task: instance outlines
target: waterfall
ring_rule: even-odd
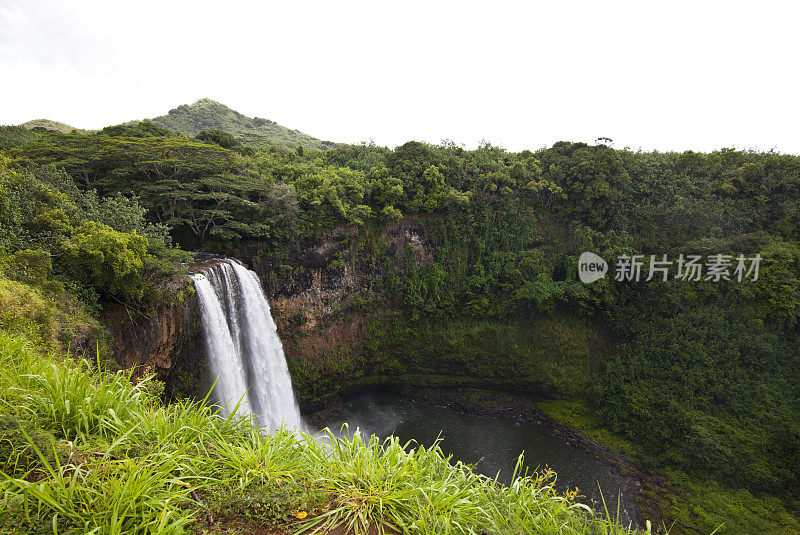
[[[301,420],[282,346],[266,297],[263,292],[257,275],[234,260],[226,259],[213,262],[201,272],[192,274],[197,292],[211,373],[216,380],[214,395],[224,414],[230,414],[239,402],[238,413],[253,414],[258,424],[269,433],[283,424],[287,428],[301,428]]]

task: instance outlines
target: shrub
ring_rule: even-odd
[[[138,234],[118,232],[105,225],[94,222],[89,222],[82,225],[64,245],[64,255],[61,260],[69,275],[82,282],[96,286],[105,295],[126,300],[141,300],[145,292],[144,269],[145,263],[148,259],[146,239]]]
[[[47,281],[52,274],[52,263],[49,251],[41,249],[24,249],[14,253],[9,268],[10,275],[17,280],[31,284],[40,285]]]

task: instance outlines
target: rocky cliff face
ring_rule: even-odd
[[[483,388],[518,391],[543,397],[580,393],[588,384],[590,371],[599,369],[601,356],[611,344],[601,329],[572,318],[518,318],[511,320],[483,320],[475,318],[414,322],[388,300],[381,284],[387,274],[423,268],[433,261],[437,245],[426,230],[430,218],[417,216],[386,226],[379,232],[343,226],[307,239],[279,255],[262,244],[242,244],[217,253],[221,256],[235,257],[257,273],[263,282],[286,354],[298,400],[305,411],[316,410],[338,396],[369,387],[422,388]],[[208,383],[203,336],[193,284],[187,276],[176,283],[151,318],[134,317],[119,309],[106,312],[114,340],[115,354],[120,365],[154,372],[165,382],[169,396],[197,393]]]
[[[387,274],[423,268],[433,262],[438,244],[428,229],[434,221],[431,217],[406,218],[375,233],[346,226],[308,239],[281,257],[258,245],[245,245],[225,251],[256,271],[264,283],[284,346],[299,402],[305,411],[318,409],[336,396],[371,387],[411,390],[419,388],[483,388],[521,391],[546,398],[580,391],[588,384],[590,371],[599,365],[598,348],[607,346],[603,333],[595,327],[575,319],[521,318],[498,320],[471,318],[414,321],[390,302],[381,284]]]
[[[418,216],[387,225],[378,233],[343,225],[329,232],[308,238],[283,255],[277,255],[261,244],[247,244],[224,251],[225,255],[237,258],[258,274],[264,285],[278,330],[282,340],[300,404],[305,409],[318,408],[328,397],[343,390],[331,386],[340,385],[345,391],[357,389],[380,381],[374,377],[376,368],[365,345],[369,341],[371,326],[377,319],[395,314],[379,286],[384,274],[389,270],[396,272],[424,267],[433,261],[436,244],[427,236],[426,227],[429,217]]]
[[[325,376],[337,359],[330,356],[343,353],[356,355],[366,335],[366,322],[357,309],[360,302],[378,297],[372,285],[382,270],[399,268],[409,262],[416,267],[424,266],[433,259],[433,245],[426,239],[419,220],[407,221],[390,225],[381,235],[365,236],[353,227],[341,227],[298,243],[288,254],[278,256],[261,244],[251,244],[220,251],[219,255],[237,258],[258,274],[264,284],[293,375],[314,378]],[[161,302],[147,315],[138,314],[121,306],[107,306],[102,318],[112,335],[112,346],[116,361],[123,368],[135,370],[135,377],[153,373],[164,382],[168,397],[198,394],[208,382],[204,341],[194,286],[189,276],[182,276],[169,285]],[[301,384],[298,393],[301,400],[309,397],[309,385]],[[352,363],[342,366],[343,370],[352,368]]]
[[[224,251],[225,255],[237,258],[258,274],[264,284],[280,334],[288,336],[313,333],[324,323],[340,313],[356,300],[374,295],[375,283],[388,268],[398,272],[409,267],[418,268],[428,265],[434,258],[435,244],[425,236],[425,217],[414,217],[388,225],[380,233],[372,234],[351,226],[341,226],[329,232],[305,239],[284,256],[277,256],[260,244],[243,245]]]
[[[126,369],[134,369],[134,378],[152,374],[165,383],[165,393],[170,398],[194,394],[196,385],[206,383],[205,352],[199,314],[194,287],[188,276],[180,276],[165,288],[163,301],[147,314],[138,313],[119,305],[106,306],[102,314],[102,320],[109,330],[112,338],[112,348],[117,364]]]

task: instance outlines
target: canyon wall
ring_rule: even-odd
[[[426,267],[434,260],[437,245],[425,230],[430,217],[406,218],[374,232],[346,225],[306,239],[277,254],[264,244],[241,244],[215,253],[236,258],[260,275],[287,358],[298,400],[304,411],[317,410],[338,396],[374,387],[404,390],[466,388],[518,391],[544,398],[581,393],[589,382],[590,368],[595,369],[610,343],[599,328],[571,317],[523,317],[511,319],[447,318],[414,320],[387,299],[384,284],[392,275]],[[162,303],[149,317],[137,317],[121,309],[108,310],[105,317],[111,331],[117,362],[123,367],[156,373],[165,383],[168,397],[200,393],[207,385],[207,369],[194,289],[188,276],[173,282]]]
[[[208,381],[208,376],[202,330],[194,285],[188,276],[180,275],[162,290],[162,299],[155,307],[145,312],[132,310],[121,305],[107,305],[102,312],[101,319],[111,334],[111,347],[117,364],[124,369],[132,369],[134,379],[152,374],[165,383],[165,394],[169,399],[200,394]]]

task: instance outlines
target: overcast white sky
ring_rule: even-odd
[[[798,2],[641,1],[453,2],[380,1],[182,2],[163,0],[155,2],[0,0],[0,124],[15,124],[36,118],[47,118],[90,129],[125,121],[160,115],[181,104],[209,96],[249,116],[265,117],[320,138],[341,142],[373,141],[391,147],[412,139],[433,142],[449,139],[473,148],[483,139],[511,150],[546,147],[559,140],[591,141],[600,136],[613,138],[615,147],[669,150],[711,150],[723,147],[754,148],[800,154],[800,7]]]

